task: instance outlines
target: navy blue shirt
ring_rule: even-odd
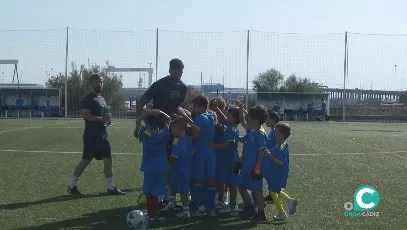
[[[93,93],[91,93],[82,99],[82,109],[85,109],[90,110],[90,113],[95,116],[103,117],[106,113],[107,109],[106,108],[106,102],[104,98]],[[106,125],[104,123],[96,121],[89,121],[85,120],[85,128],[84,135],[100,136],[101,137],[105,139],[107,139],[108,138],[107,129]]]
[[[153,100],[153,108],[158,109],[164,112],[169,115],[174,114],[172,113],[177,113],[177,109],[184,101],[186,95],[187,89],[185,84],[181,81],[176,83],[168,76],[160,79],[152,84],[149,89],[145,92],[144,96],[148,101]]]

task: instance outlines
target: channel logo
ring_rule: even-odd
[[[354,194],[354,198],[353,202],[346,202],[344,205],[345,210],[344,216],[356,217],[361,216],[372,217],[378,217],[380,213],[378,212],[373,212],[378,206],[380,200],[380,196],[378,190],[372,186],[364,185],[357,188]]]

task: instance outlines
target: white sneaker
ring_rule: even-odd
[[[288,203],[286,209],[287,207],[288,214],[291,215],[295,214],[296,210],[297,202],[297,200],[292,198]]]
[[[191,215],[192,214],[188,211],[183,211],[179,213],[178,212],[177,217],[182,218],[189,218]]]
[[[200,206],[198,211],[203,212],[207,211],[206,210],[205,206],[203,205]]]
[[[190,213],[191,216],[202,216],[203,215],[198,209],[196,212]]]
[[[174,210],[175,206],[175,204],[171,202],[169,202],[164,208],[159,211],[163,212],[166,212]]]
[[[236,204],[234,208],[232,208],[228,205],[226,206],[220,210],[219,209],[219,213],[224,214],[239,212],[241,210],[238,208],[238,204],[237,206]]]
[[[280,213],[278,214],[272,218],[276,221],[282,221],[286,219],[287,218],[287,214],[285,213]]]
[[[217,201],[215,205],[215,207],[219,207],[222,208],[229,205],[227,204],[229,203],[222,201]]]

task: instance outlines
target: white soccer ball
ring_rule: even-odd
[[[134,229],[145,229],[147,224],[147,219],[143,212],[139,210],[134,210],[129,212],[126,218],[126,222],[129,228]]]

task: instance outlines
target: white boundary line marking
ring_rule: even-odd
[[[0,135],[4,133],[12,132],[17,131],[19,131],[31,129],[50,128],[61,128],[56,125],[59,125],[69,123],[72,121],[61,121],[63,122],[59,122],[49,125],[37,126],[21,127],[23,128],[12,129],[0,131]],[[57,127],[52,127],[55,126]]]
[[[321,153],[311,154],[304,154],[300,153],[296,154],[289,154],[292,156],[316,156],[337,155],[363,155],[374,154],[403,153],[407,153],[407,151],[392,151],[390,152],[360,152],[340,153],[325,153],[319,154]],[[82,152],[74,151],[61,151],[41,150],[26,150],[6,149],[0,149],[0,152],[17,153],[47,153],[68,154],[82,154]],[[142,153],[119,152],[118,152],[114,153],[111,154],[118,155],[142,155]]]

